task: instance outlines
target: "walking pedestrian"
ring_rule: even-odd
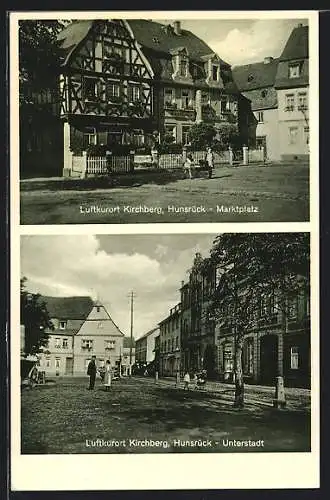
[[[111,365],[109,360],[107,360],[105,365],[104,382],[105,390],[108,391],[110,390],[111,384]]]
[[[208,167],[208,171],[209,179],[210,177],[211,179],[214,166],[214,156],[211,147],[209,147],[208,149],[207,147],[206,159]]]
[[[198,389],[198,377],[196,373],[195,372],[193,379],[193,384],[194,384],[193,386],[194,390]]]
[[[96,375],[97,370],[96,365],[96,357],[97,356],[93,355],[91,360],[88,365],[87,374],[88,376],[89,374],[90,380],[88,390],[94,390]]]
[[[188,154],[186,160],[184,164],[184,172],[185,174],[188,173],[190,179],[192,179],[192,169],[191,169],[193,162],[193,158],[191,154]]]
[[[184,390],[189,390],[190,376],[188,371],[187,371],[184,376]]]

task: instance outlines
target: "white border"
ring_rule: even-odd
[[[204,489],[319,488],[319,481],[319,277],[318,188],[319,184],[318,165],[318,13],[314,11],[225,11],[182,11],[65,12],[10,12],[10,98],[11,204],[11,466],[11,489],[17,491],[48,490],[85,490]],[[312,288],[311,301],[312,319],[311,324],[312,358],[312,453],[243,453],[201,454],[71,455],[20,455],[20,384],[18,364],[20,349],[19,320],[20,234],[144,234],[242,232],[291,232],[311,231]],[[310,197],[311,223],[255,223],[153,224],[101,225],[19,226],[19,171],[18,126],[18,45],[17,28],[19,19],[59,19],[104,18],[109,16],[115,18],[222,19],[308,19],[310,32],[310,105],[311,153]]]

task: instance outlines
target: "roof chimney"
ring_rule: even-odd
[[[273,61],[273,57],[268,57],[270,56],[264,58],[264,64],[268,64],[272,62]]]
[[[174,21],[173,23],[174,33],[177,35],[181,35],[181,22],[179,21]]]

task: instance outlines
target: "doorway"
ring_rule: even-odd
[[[278,374],[278,339],[277,335],[271,335],[264,335],[260,340],[260,383],[267,385],[274,385],[276,381],[276,377]]]
[[[66,360],[65,369],[65,374],[68,375],[73,375],[73,358],[68,358],[67,356]]]

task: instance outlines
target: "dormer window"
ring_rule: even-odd
[[[153,37],[152,39],[154,43],[158,43],[156,44],[160,43],[159,39],[157,37]]]
[[[250,74],[247,79],[249,81],[247,82],[252,82],[254,80],[254,76],[251,74]]]
[[[301,63],[294,63],[289,65],[289,78],[299,78],[301,75],[301,67],[302,67]]]
[[[65,321],[60,321],[59,326],[59,327],[61,330],[65,330],[66,328],[67,322]]]
[[[181,57],[179,63],[179,75],[182,77],[187,77],[188,75],[188,63],[187,59]]]
[[[214,81],[218,81],[219,79],[219,66],[217,65],[212,65],[212,78]]]

